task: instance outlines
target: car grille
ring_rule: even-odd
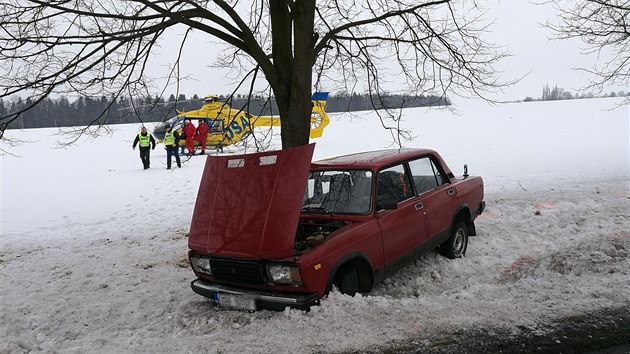
[[[266,284],[264,267],[261,263],[255,260],[241,260],[221,258],[212,257],[210,261],[213,276],[216,280],[221,281],[241,283],[263,285],[261,284]]]

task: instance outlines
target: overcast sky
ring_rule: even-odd
[[[528,96],[536,98],[541,96],[543,86],[547,84],[552,87],[556,85],[567,90],[574,92],[589,85],[589,75],[574,69],[580,67],[592,68],[597,62],[596,55],[583,55],[585,47],[581,40],[552,40],[553,32],[542,25],[548,21],[554,22],[558,20],[557,13],[552,4],[539,4],[524,0],[490,0],[482,3],[488,8],[486,19],[495,21],[485,39],[490,43],[507,48],[512,56],[504,59],[496,68],[505,81],[523,77],[518,83],[505,89],[504,93],[496,96],[497,99],[510,100],[521,100]],[[222,45],[207,36],[199,35],[193,37],[187,44],[187,48],[180,68],[182,76],[188,75],[189,79],[180,82],[179,92],[190,96],[195,93],[201,96],[211,93],[229,93],[236,86],[237,78],[230,78],[227,72],[208,66],[215,60],[217,51],[221,50]],[[178,48],[172,47],[167,43],[162,48],[165,55],[176,52]],[[622,90],[627,91],[630,89],[617,86],[606,89],[605,93]],[[167,94],[174,93],[177,88],[173,87],[166,90]],[[244,94],[247,90],[247,85],[238,91]],[[164,67],[155,68],[163,73]],[[330,88],[331,92],[339,88]]]
[[[578,90],[586,87],[592,78],[585,73],[574,69],[580,67],[591,68],[597,64],[598,59],[595,54],[585,55],[587,48],[581,40],[558,40],[552,39],[554,35],[551,30],[542,25],[548,21],[554,23],[558,23],[558,14],[551,3],[541,4],[523,0],[519,1],[515,0],[489,1],[487,18],[495,18],[494,30],[489,34],[488,39],[498,45],[507,46],[512,56],[505,59],[498,68],[507,77],[519,77],[526,75],[519,83],[507,89],[505,94],[506,98],[521,99],[527,96],[540,97],[542,93],[542,87],[546,84],[552,86],[557,85],[567,90]],[[605,91],[607,93],[613,90],[618,91],[625,88],[618,86]]]

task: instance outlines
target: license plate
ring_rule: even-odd
[[[215,293],[214,299],[214,303],[219,306],[231,308],[241,310],[251,311],[255,311],[256,309],[255,299],[251,296],[240,294],[235,294]]]

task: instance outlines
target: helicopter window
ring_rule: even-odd
[[[219,133],[223,132],[223,120],[217,119],[215,119],[211,121],[210,128],[210,133]]]
[[[176,116],[167,120],[166,123],[168,123],[171,127],[175,127],[183,123],[183,117]]]

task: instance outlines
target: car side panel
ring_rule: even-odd
[[[329,236],[325,242],[298,259],[298,263],[306,288],[310,291],[314,291],[322,296],[324,295],[331,276],[339,262],[341,260],[352,254],[356,255],[360,255],[368,261],[373,269],[381,268],[385,261],[383,253],[383,246],[380,231],[376,220],[372,219],[362,223],[352,224],[338,230]]]
[[[480,211],[479,209],[483,200],[484,194],[484,189],[483,180],[480,176],[475,176],[455,181],[452,185],[456,188],[458,197],[458,207],[462,205],[468,206],[470,210],[470,220],[473,221],[478,215]]]
[[[428,231],[429,237],[433,237],[441,233],[449,230],[452,224],[455,211],[458,205],[458,199],[456,187],[449,183],[447,183],[433,190],[421,195],[420,199],[424,206],[424,212],[428,221]]]
[[[387,263],[401,256],[418,245],[425,241],[428,236],[427,221],[422,209],[417,206],[419,198],[415,197],[399,203],[397,209],[391,210],[384,210],[377,212],[376,217],[382,234],[383,240],[384,257]]]

